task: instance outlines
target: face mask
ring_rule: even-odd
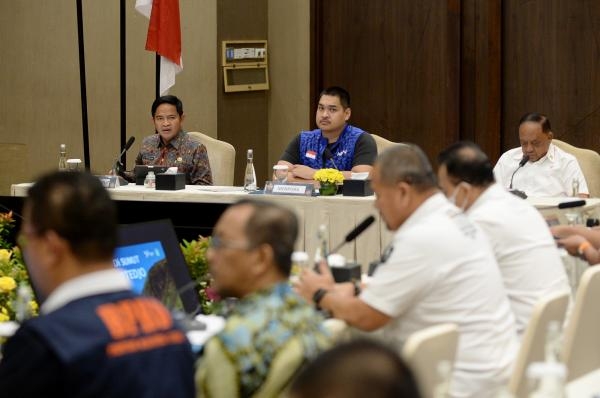
[[[470,184],[467,183],[463,181],[458,184],[454,189],[452,193],[448,199],[452,204],[459,208],[464,212],[466,210],[468,199],[468,192],[470,188]],[[456,199],[458,194],[458,192],[461,187],[465,188],[467,191],[461,204],[460,205],[456,203]]]

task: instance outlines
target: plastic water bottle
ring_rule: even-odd
[[[58,170],[61,171],[66,171],[67,169],[67,159],[66,144],[60,144],[59,161],[58,166]]]
[[[156,185],[156,181],[154,172],[152,171],[148,171],[144,183],[144,187],[154,189]]]
[[[247,163],[245,171],[244,184],[244,191],[257,191],[257,183],[255,169],[253,163],[253,150],[248,148],[247,155]]]

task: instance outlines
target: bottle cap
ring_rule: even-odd
[[[60,152],[66,152],[66,144],[60,144]]]
[[[327,262],[330,267],[344,267],[346,262],[345,258],[344,256],[340,254],[335,253],[330,255],[327,258]]]
[[[298,263],[298,264],[302,263],[306,263],[310,260],[309,259],[308,253],[301,251],[296,251],[292,253],[291,259],[293,263]]]

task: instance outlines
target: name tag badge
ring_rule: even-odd
[[[313,184],[306,184],[288,183],[286,184],[274,183],[271,193],[277,195],[285,195],[308,196],[312,196],[313,190],[314,189]]]
[[[306,157],[314,160],[315,159],[316,159],[317,154],[316,152],[312,150],[308,150],[305,154]]]

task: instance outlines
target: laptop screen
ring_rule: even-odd
[[[167,308],[183,310],[188,313],[196,313],[199,309],[199,302],[195,285],[190,275],[172,224],[170,220],[160,220],[148,222],[120,225],[118,245],[113,257],[113,262],[116,268],[122,269],[131,281],[133,290],[139,294],[153,296],[162,302]]]

